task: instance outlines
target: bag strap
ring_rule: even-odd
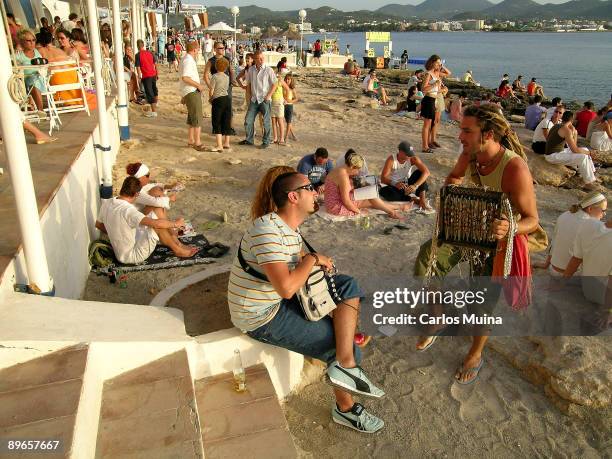
[[[238,252],[238,260],[243,270],[248,274],[260,280],[267,282],[270,280],[263,274],[257,271],[248,264],[242,255],[241,251],[242,251],[241,247],[243,239],[243,237],[239,243]]]
[[[248,264],[244,258],[241,252],[242,252],[241,246],[244,238],[242,238],[239,244],[237,256],[239,262],[243,270],[248,274],[260,280],[264,281],[269,282],[269,280],[266,275],[261,273],[257,271]],[[302,240],[310,252],[315,253],[317,252],[302,236]]]

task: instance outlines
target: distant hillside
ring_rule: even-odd
[[[490,8],[493,4],[486,0],[425,0],[424,2],[416,6],[416,15],[425,18],[449,18],[459,13],[467,11],[481,11]]]
[[[603,19],[612,19],[612,1],[588,0],[574,0],[560,4],[546,4],[542,5],[530,0],[506,0],[494,6],[483,11],[487,18],[508,19],[531,19],[535,18],[542,19],[576,19],[580,18],[605,20]]]
[[[412,5],[389,4],[382,7],[376,10],[376,12],[402,18],[407,18],[417,16],[417,11],[416,6]]]
[[[530,17],[536,17],[535,13],[543,6],[532,0],[504,0],[504,1],[485,10],[483,12],[487,17],[492,18],[508,19]]]

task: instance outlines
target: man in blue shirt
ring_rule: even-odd
[[[542,114],[547,110],[539,104],[542,102],[542,97],[539,95],[535,95],[533,99],[533,103],[528,106],[525,111],[525,128],[529,129],[534,131],[542,118]]]
[[[330,172],[333,167],[333,161],[330,160],[328,152],[326,148],[318,147],[314,154],[310,154],[303,157],[299,162],[297,168],[298,172],[307,176],[318,192],[324,192],[324,183],[326,175]]]

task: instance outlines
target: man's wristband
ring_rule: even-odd
[[[312,252],[310,252],[306,254],[312,256],[315,260],[315,266],[320,266],[320,262],[317,254]]]

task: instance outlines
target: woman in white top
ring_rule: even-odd
[[[549,254],[545,262],[540,264],[534,264],[534,268],[539,268],[548,269],[551,275],[557,277],[562,276],[566,267],[572,256],[571,252],[578,229],[582,222],[591,219],[601,220],[607,209],[607,201],[605,197],[602,193],[596,191],[590,193],[577,205],[572,206],[569,210],[560,215],[556,223]]]
[[[426,62],[425,67],[427,71],[423,79],[422,91],[425,95],[421,103],[421,116],[424,121],[422,131],[422,151],[425,153],[433,153],[433,148],[438,148],[441,146],[435,142],[437,127],[435,122],[436,116],[436,109],[435,105],[438,92],[442,89],[443,85],[442,79],[451,75],[451,72],[442,65],[441,58],[437,55],[432,55]]]
[[[592,132],[590,141],[591,147],[602,152],[608,152],[612,151],[612,111],[609,111],[598,124],[595,125]]]
[[[181,186],[178,182],[168,185],[152,182],[150,178],[150,170],[147,165],[138,162],[136,163],[131,163],[126,166],[126,171],[128,176],[132,176],[138,179],[142,187],[134,203],[137,209],[141,212],[145,207],[162,208],[168,210],[170,207],[170,203],[176,201],[176,193],[171,193],[167,194],[167,190],[176,189]]]

